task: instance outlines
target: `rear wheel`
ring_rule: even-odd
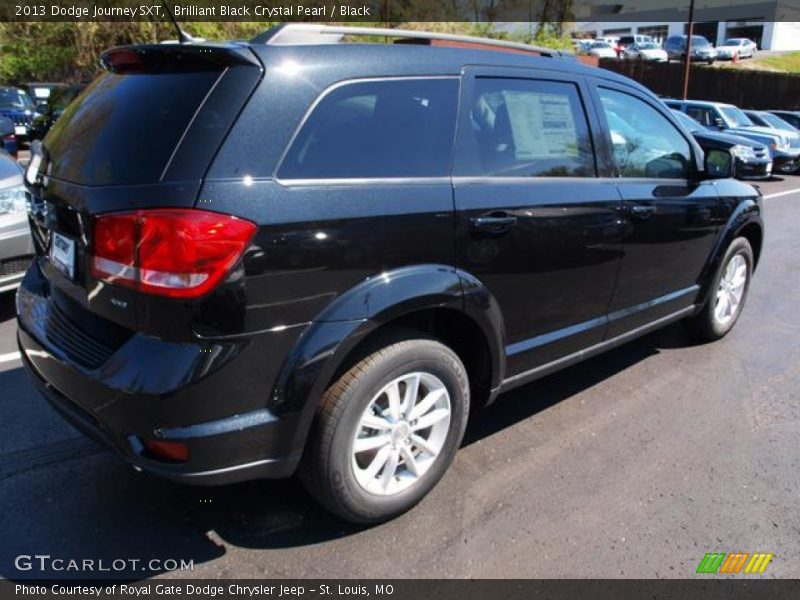
[[[744,306],[748,291],[754,263],[752,249],[747,239],[742,237],[735,239],[728,248],[714,279],[712,295],[699,314],[683,321],[690,335],[702,341],[713,341],[721,338],[732,329],[739,317]]]
[[[456,353],[437,341],[425,338],[399,340],[395,338],[361,360],[347,371],[325,392],[301,471],[304,482],[311,493],[332,512],[349,521],[360,523],[375,523],[391,518],[413,507],[435,486],[452,461],[461,442],[469,410],[469,385],[466,371]]]

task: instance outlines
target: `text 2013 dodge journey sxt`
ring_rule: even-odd
[[[190,483],[213,484],[299,473],[313,494],[334,513],[356,522],[375,522],[398,514],[417,503],[445,473],[460,444],[470,408],[491,402],[498,394],[674,321],[684,320],[690,332],[707,341],[726,335],[741,313],[762,245],[761,198],[754,188],[729,178],[734,164],[728,151],[701,149],[660,100],[641,86],[606,70],[583,66],[557,52],[415,32],[392,32],[403,44],[329,43],[359,30],[290,24],[245,43],[142,45],[112,49],[102,56],[104,71],[54,125],[26,174],[37,255],[18,293],[19,341],[26,367],[46,398],[68,419],[144,471]]]

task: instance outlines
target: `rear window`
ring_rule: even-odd
[[[195,72],[148,74],[104,74],[94,81],[57,121],[43,142],[51,161],[50,176],[81,184],[100,185],[152,183],[158,182],[176,147],[198,109],[220,75],[219,71],[206,70]]]
[[[449,174],[454,135],[459,83],[457,79],[421,79],[410,79],[354,82],[334,89],[322,98],[297,134],[278,172],[281,179],[328,179],[420,177],[445,176]]]

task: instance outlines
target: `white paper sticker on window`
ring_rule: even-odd
[[[515,150],[515,160],[544,159],[558,157],[578,157],[578,138],[568,95],[535,93],[505,89],[504,94]]]

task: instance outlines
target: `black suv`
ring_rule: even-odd
[[[740,315],[763,242],[760,194],[752,187],[731,179],[732,155],[724,150],[703,151],[657,97],[629,79],[527,46],[422,33],[292,25],[271,30],[248,43],[143,45],[111,49],[101,59],[106,71],[71,104],[49,132],[26,174],[37,256],[18,293],[19,342],[25,365],[44,396],[71,422],[106,443],[137,469],[186,482],[207,485],[299,473],[315,496],[338,515],[356,522],[375,522],[398,514],[418,502],[443,475],[458,449],[471,408],[492,402],[498,394],[678,320],[704,341],[725,336]],[[329,43],[364,32],[401,38],[402,44]]]

